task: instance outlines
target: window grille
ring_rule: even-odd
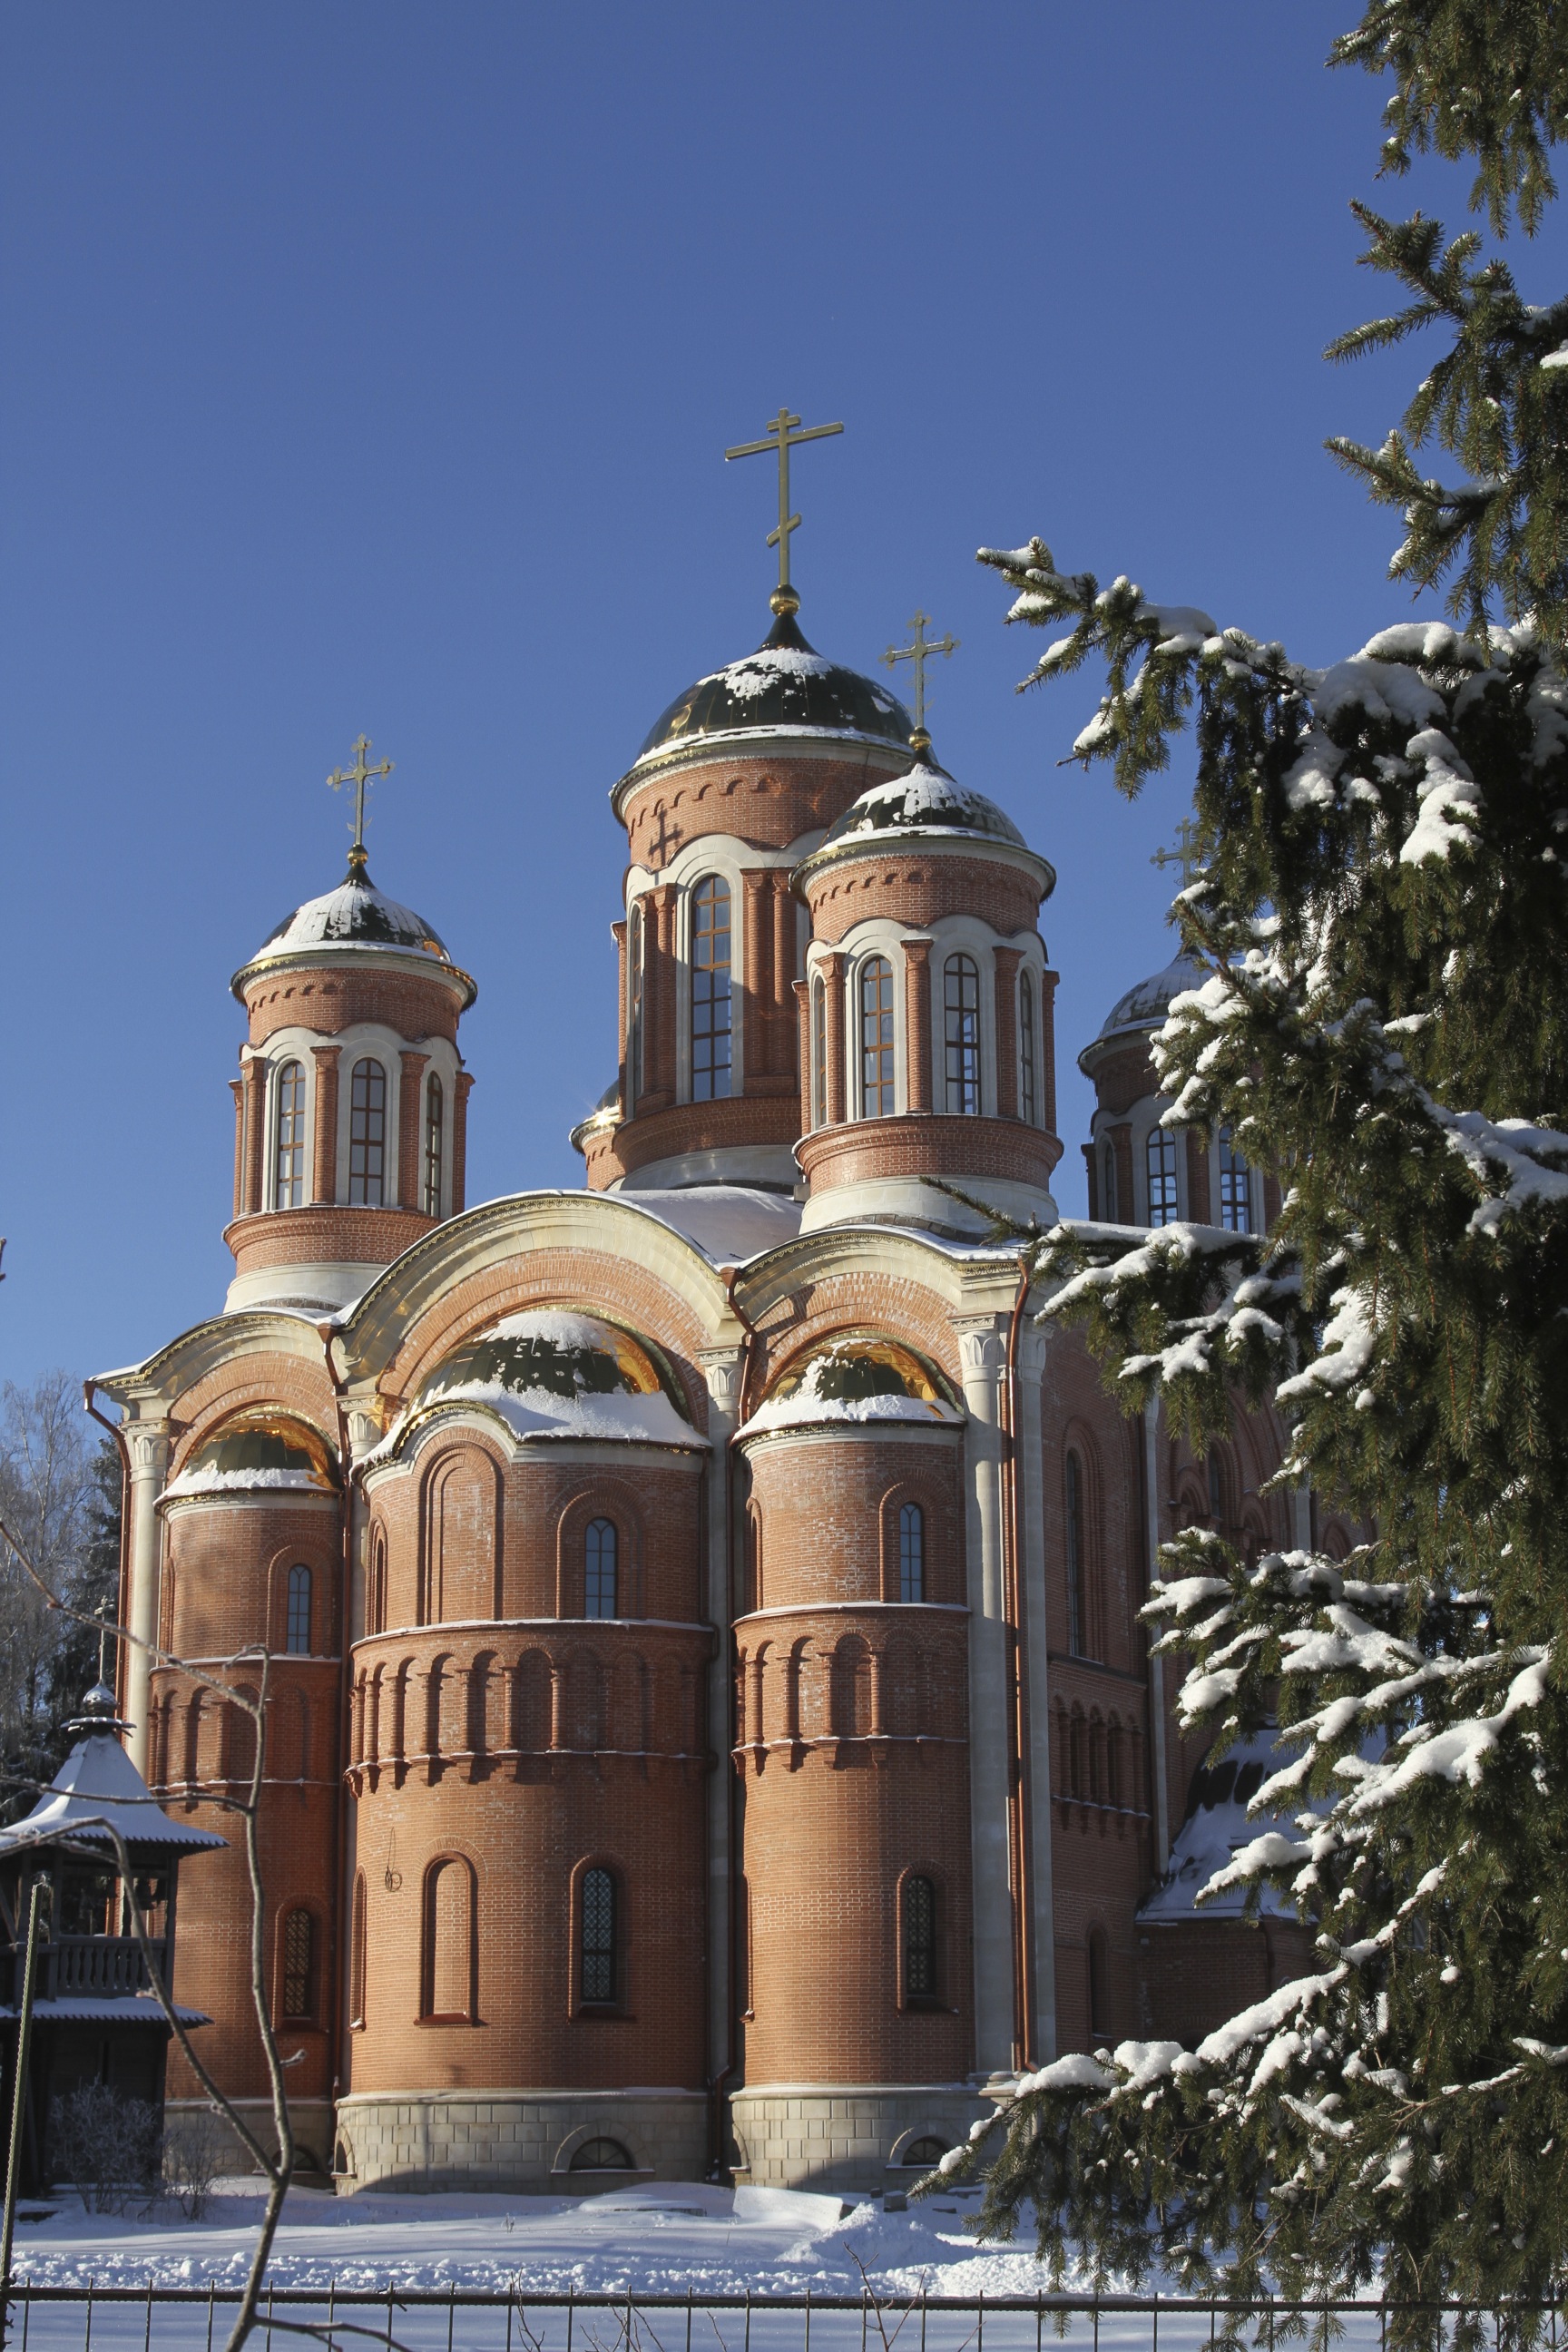
[[[279,1209],[296,1208],[303,1204],[306,1098],[304,1072],[300,1063],[293,1059],[283,1066],[278,1076],[276,1097],[276,1138],[274,1205]]]
[[[289,1570],[287,1594],[286,1649],[289,1654],[309,1655],[311,1648],[312,1574],[308,1565],[297,1564]]]
[[[426,1082],[424,1165],[424,1209],[426,1215],[438,1218],[441,1214],[442,1185],[444,1090],[438,1076],[432,1073]]]
[[[315,1922],[310,1911],[298,1906],[288,1915],[285,1924],[283,1964],[283,2016],[292,2021],[312,2018],[315,2009]]]
[[[1086,1654],[1085,1636],[1082,1480],[1078,1455],[1070,1451],[1065,1460],[1065,1543],[1068,1653],[1076,1657]]]
[[[581,1891],[582,1904],[580,1975],[580,1997],[584,2005],[604,2005],[615,2001],[616,1991],[616,1887],[611,1873],[602,1868],[591,1868],[584,1874]]]
[[[886,958],[871,958],[862,966],[859,976],[860,1003],[862,1115],[868,1118],[893,1115],[895,1106],[893,995],[891,966]]]
[[[386,1115],[386,1079],[381,1064],[369,1058],[357,1062],[352,1073],[349,1193],[350,1205],[380,1205],[384,1204]]]
[[[731,1090],[731,894],[726,881],[710,876],[698,885],[693,898],[691,949],[691,1023],[692,1099],[704,1100],[728,1097]]]
[[[1031,1126],[1037,1123],[1035,1001],[1034,982],[1029,971],[1026,969],[1020,975],[1019,1010],[1020,1081],[1020,1110],[1023,1120]]]
[[[601,1517],[590,1521],[584,1538],[584,1615],[589,1618],[612,1619],[617,1615],[617,1531],[614,1521]]]
[[[918,1505],[908,1503],[901,1507],[900,1516],[900,1597],[904,1603],[921,1603],[925,1599],[923,1514]]]
[[[974,961],[965,954],[949,957],[944,967],[946,1086],[947,1112],[977,1116],[981,1109],[979,975]]]
[[[904,1993],[907,2000],[934,2000],[938,1990],[937,1970],[936,1896],[932,1881],[925,1875],[911,1875],[903,1882]]]
[[[1247,1161],[1236,1151],[1231,1129],[1223,1127],[1218,1136],[1221,1223],[1224,1228],[1244,1234],[1252,1231],[1250,1171]]]
[[[1173,1131],[1157,1126],[1149,1134],[1146,1148],[1146,1163],[1149,1194],[1149,1224],[1158,1227],[1170,1223],[1177,1217],[1176,1140]]]

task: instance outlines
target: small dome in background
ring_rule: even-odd
[[[923,760],[903,775],[869,788],[829,828],[822,847],[890,832],[934,832],[964,834],[1001,841],[1021,848],[1028,847],[1020,830],[998,805],[981,794],[961,785],[942,768]]]
[[[1164,1021],[1170,1003],[1178,994],[1199,986],[1210,976],[1203,965],[1184,953],[1162,971],[1140,982],[1119,999],[1097,1034],[1100,1040],[1121,1031],[1158,1026]]]
[[[323,1439],[303,1423],[284,1416],[253,1414],[229,1423],[199,1444],[165,1491],[168,1496],[259,1487],[292,1488],[335,1493],[338,1482],[334,1458]]]
[[[867,739],[907,755],[914,720],[900,701],[871,680],[817,654],[806,641],[790,612],[784,612],[758,650],[698,680],[667,708],[645,739],[634,765],[702,739],[757,733],[822,733]]]
[[[234,993],[242,997],[244,983],[270,964],[324,950],[424,957],[466,983],[470,1003],[476,991],[459,971],[440,937],[419,914],[385,896],[361,872],[353,872],[334,889],[304,904],[283,919],[234,979]]]

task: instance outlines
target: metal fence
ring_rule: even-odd
[[[1203,2352],[1236,2337],[1270,2352],[1295,2345],[1309,2352],[1387,2352],[1389,2312],[1377,2299],[1245,2304],[1177,2296],[1049,2294],[961,2298],[926,2294],[534,2294],[520,2282],[508,2290],[372,2290],[344,2287],[268,2289],[252,2343],[283,2352],[317,2341],[342,2352],[1040,2352],[1063,2340],[1079,2352]],[[4,2352],[222,2352],[240,2296],[234,2288],[88,2287],[13,2286]],[[1568,2352],[1555,2305],[1521,2306],[1509,2313],[1447,2303],[1426,2307],[1444,2339],[1480,2319],[1483,2340],[1502,2341],[1505,2319],[1534,2321],[1544,2352]]]

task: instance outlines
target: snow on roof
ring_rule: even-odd
[[[653,755],[710,738],[754,731],[837,735],[871,739],[906,751],[913,722],[901,703],[873,681],[817,654],[802,635],[792,613],[780,615],[760,648],[694,681],[660,716],[640,747],[633,770]]]
[[[715,1265],[738,1265],[794,1240],[798,1235],[804,1206],[788,1194],[767,1192],[738,1185],[715,1184],[677,1189],[622,1189],[614,1197],[649,1214],[693,1244]]]
[[[163,1489],[163,1499],[198,1494],[259,1489],[284,1489],[313,1494],[330,1492],[311,1473],[291,1469],[266,1468],[225,1471],[210,1465],[179,1473]]]
[[[111,2022],[117,2025],[164,2026],[166,2021],[163,2011],[152,1992],[113,1997],[69,1996],[36,1999],[33,2007],[34,2019],[47,2022]],[[185,2027],[202,2026],[212,2021],[209,2014],[175,2002],[175,2013]],[[0,2019],[10,2020],[18,2015],[15,2005],[0,2005]]]
[[[1237,1741],[1220,1761],[1202,1767],[1194,1777],[1188,1813],[1172,1846],[1168,1872],[1138,1911],[1139,1923],[1166,1924],[1190,1918],[1235,1918],[1245,1915],[1247,1889],[1234,1885],[1200,1906],[1195,1898],[1211,1879],[1226,1868],[1238,1850],[1271,1832],[1292,1832],[1295,1816],[1249,1812],[1247,1806],[1268,1775],[1281,1769],[1289,1759],[1271,1732],[1264,1731]],[[1291,1904],[1268,1884],[1259,1885],[1259,1916],[1292,1920],[1297,1916]]]
[[[421,1412],[464,1403],[481,1404],[496,1413],[519,1439],[595,1439],[706,1449],[710,1442],[682,1419],[662,1390],[642,1394],[585,1392],[567,1400],[543,1388],[516,1391],[495,1381],[458,1381],[424,1399]]]
[[[943,1401],[884,1394],[852,1399],[823,1397],[804,1387],[789,1395],[764,1402],[738,1433],[743,1436],[784,1427],[832,1423],[914,1423],[928,1428],[934,1423],[957,1426],[965,1417]]]
[[[325,949],[365,953],[426,957],[468,984],[472,1001],[473,984],[458,969],[443,940],[421,915],[382,893],[364,875],[352,873],[333,889],[303,904],[279,922],[232,982],[237,995],[252,970],[300,953]]]
[[[1201,985],[1212,975],[1203,964],[1184,953],[1160,971],[1139,982],[1119,999],[1101,1025],[1097,1036],[1103,1039],[1129,1028],[1155,1026],[1163,1022],[1173,997]]]
[[[0,1830],[0,1854],[72,1835],[107,1843],[103,1832],[91,1824],[108,1821],[130,1844],[190,1851],[205,1850],[225,1845],[223,1837],[171,1817],[158,1806],[140,1771],[116,1737],[106,1728],[91,1730],[72,1748],[50,1788],[24,1819]]]
[[[985,796],[961,784],[934,763],[922,760],[904,775],[880,782],[864,793],[828,829],[823,847],[892,831],[951,832],[1004,841],[1014,846],[1027,847],[1024,835],[1004,811]]]

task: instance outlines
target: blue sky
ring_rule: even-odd
[[[1006,805],[1059,871],[1043,926],[1058,969],[1063,1206],[1081,1207],[1088,1097],[1073,1057],[1124,985],[1168,960],[1167,886],[1148,860],[1184,805],[1179,773],[1127,807],[1105,780],[1056,765],[1093,700],[1083,679],[1016,697],[1040,640],[1002,628],[1005,595],[973,551],[1043,532],[1066,566],[1117,572],[1326,660],[1411,608],[1383,575],[1394,531],[1321,450],[1332,429],[1382,437],[1417,355],[1333,372],[1321,347],[1374,303],[1346,202],[1377,190],[1378,88],[1321,64],[1352,6],[992,5],[586,6],[10,0],[0,24],[0,714],[5,984],[0,1376],[100,1370],[138,1358],[223,1300],[238,1013],[226,981],[288,908],[340,878],[348,835],[324,779],[363,729],[396,764],[369,835],[374,879],[430,919],[481,988],[463,1036],[472,1068],[469,1198],[579,1180],[566,1135],[614,1068],[614,950],[623,848],[605,797],[653,719],[688,680],[753,646],[768,625],[772,470],[721,462],[784,403],[847,432],[798,458],[795,564],[807,635],[833,657],[867,668],[922,604],[963,646],[932,679],[931,725],[946,764]],[[1384,194],[1459,216],[1463,192],[1447,173]]]

